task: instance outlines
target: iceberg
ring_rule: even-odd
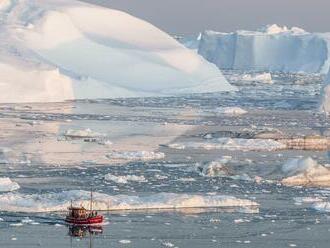
[[[299,72],[312,73],[326,73],[329,68],[329,55],[330,33],[309,33],[299,28],[294,27],[290,29],[286,27],[281,27],[277,25],[269,25],[257,31],[249,31],[241,30],[230,33],[224,33],[212,31],[205,31],[202,35],[199,46],[198,53],[211,62],[215,64],[222,69],[230,69],[248,71],[269,71],[299,73]]]
[[[228,83],[216,66],[210,63],[194,52],[186,48],[169,35],[150,24],[123,12],[73,0],[1,0],[0,5],[0,91],[7,94],[0,94],[0,102],[50,102],[76,99],[162,96],[235,90],[235,88]]]

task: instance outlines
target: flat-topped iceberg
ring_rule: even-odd
[[[120,11],[92,5],[73,0],[6,0],[0,2],[0,91],[7,94],[0,94],[0,102],[26,102],[59,101],[82,98],[105,98],[159,96],[222,91],[229,91],[235,89],[225,79],[216,67],[191,50],[187,49],[173,38],[150,24]]]
[[[117,195],[112,196],[100,193],[94,193],[94,200],[93,205],[95,210],[136,210],[159,209],[201,208],[224,207],[239,207],[243,208],[258,207],[258,203],[249,200],[236,198],[232,196],[218,195],[207,195],[209,196],[194,194],[186,194],[164,193],[153,194],[148,196],[139,196]],[[40,194],[27,195],[15,193],[8,193],[0,195],[1,211],[28,212],[39,212],[62,211],[66,211],[69,205],[71,200],[78,206],[88,207],[90,203],[90,193],[86,191],[74,190],[60,193],[50,193],[39,195]]]
[[[199,45],[198,53],[211,62],[216,64],[219,68],[226,69],[265,71],[295,72],[318,73],[326,73],[329,68],[329,54],[330,34],[322,33],[309,33],[299,28],[292,28],[282,27],[275,25],[270,25],[256,31],[247,31],[241,30],[230,33],[224,33],[212,31],[205,31],[202,35]]]

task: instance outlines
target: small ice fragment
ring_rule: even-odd
[[[119,243],[124,244],[129,244],[132,242],[129,240],[120,240]]]

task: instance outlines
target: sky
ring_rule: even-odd
[[[255,30],[265,25],[274,23],[291,27],[296,26],[311,32],[330,32],[330,0],[81,0],[83,1],[98,4],[112,8],[122,10],[147,21],[167,32],[173,34],[180,34],[184,35],[191,34],[196,34],[207,29],[224,32],[234,31],[240,29]]]

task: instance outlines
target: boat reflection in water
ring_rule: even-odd
[[[88,226],[74,225],[70,225],[68,235],[72,237],[74,237],[83,238],[91,235],[93,236],[98,235],[103,233],[103,227],[101,226]]]
[[[86,247],[91,248],[95,247],[94,246],[94,237],[103,233],[103,227],[101,226],[92,226],[74,225],[69,225],[69,230],[68,235],[71,237],[70,242],[70,248],[74,248],[77,244],[76,243],[77,239],[79,240],[84,239],[88,240]],[[83,247],[81,242],[79,242],[79,247]]]

